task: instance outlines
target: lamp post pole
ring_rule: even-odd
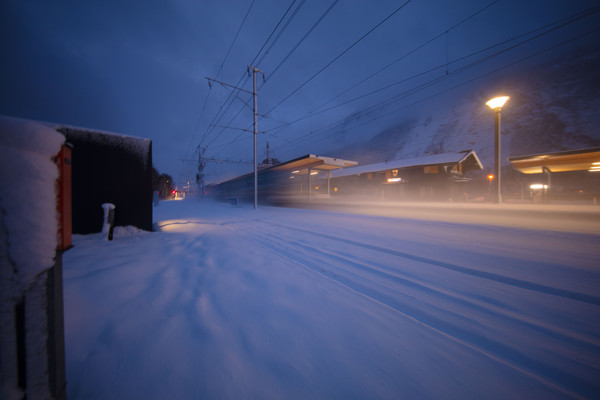
[[[495,158],[494,162],[495,176],[496,181],[494,195],[494,203],[502,203],[501,194],[501,171],[500,144],[501,110],[503,105],[509,100],[510,96],[501,96],[492,99],[485,103],[495,112]]]
[[[495,188],[494,199],[495,203],[502,203],[500,187],[501,189],[501,168],[500,155],[501,151],[500,147],[501,145],[500,136],[501,114],[501,108],[499,107],[495,109],[495,171],[496,183]]]

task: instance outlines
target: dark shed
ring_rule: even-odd
[[[70,127],[62,127],[57,130],[65,135],[67,142],[73,145],[72,156],[72,213],[73,233],[84,234],[99,232],[102,227],[103,212],[101,207],[103,203],[115,203],[115,226],[131,225],[147,231],[152,230],[152,140]]]

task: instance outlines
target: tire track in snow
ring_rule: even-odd
[[[393,269],[380,264],[374,264],[369,261],[360,260],[358,256],[348,256],[336,251],[325,250],[308,245],[298,241],[285,240],[278,236],[261,229],[258,234],[264,237],[269,241],[278,241],[288,247],[291,245],[306,250],[306,254],[317,253],[333,260],[353,267],[365,273],[370,274],[418,292],[442,298],[444,304],[449,301],[469,308],[483,314],[493,315],[511,322],[523,325],[539,334],[549,335],[557,340],[567,341],[578,347],[586,347],[600,354],[600,344],[580,335],[576,332],[557,331],[556,327],[534,322],[504,308],[487,302],[474,301],[473,298],[428,284],[427,281],[404,273],[397,269]],[[435,308],[441,312],[446,313],[454,313],[447,309]],[[347,269],[341,268],[343,273],[353,273]],[[354,274],[358,280],[366,277]],[[373,281],[376,286],[382,283]],[[334,267],[336,263],[327,265]],[[399,290],[395,287],[390,290]]]
[[[399,270],[380,263],[374,265],[370,256],[366,259],[359,254],[348,255],[346,252],[322,250],[323,246],[319,248],[304,244],[301,240],[288,240],[284,243],[287,245],[292,243],[302,247],[310,253],[316,252],[342,261],[347,264],[349,263],[366,272],[375,274],[394,281],[407,287],[440,295],[457,303],[471,307],[483,313],[490,313],[526,325],[541,334],[548,334],[557,339],[568,341],[576,346],[583,346],[600,354],[600,343],[596,340],[583,333],[564,327],[552,325],[542,322],[535,322],[523,317],[518,312],[510,311],[519,309],[506,306],[502,307],[487,301],[482,302],[474,301],[473,297],[466,296],[454,291],[448,291],[434,285],[428,285],[428,281],[424,280],[418,275]],[[306,233],[322,235],[313,232],[270,222],[260,229],[260,234],[266,234],[266,229],[272,228],[273,224],[293,232],[302,231]],[[356,245],[356,242],[351,242],[335,237],[330,237],[337,241],[347,244]],[[424,259],[416,261],[422,264],[436,266],[436,264],[428,262]],[[281,239],[280,235],[272,236],[270,240]],[[504,282],[492,281],[497,284]],[[375,246],[377,251],[380,246]],[[329,237],[329,235],[322,236]]]
[[[480,333],[439,318],[404,301],[397,292],[393,295],[379,291],[365,283],[365,278],[351,279],[346,274],[350,270],[342,269],[345,274],[334,272],[335,267],[329,270],[323,269],[322,256],[328,257],[348,265],[349,263],[356,267],[368,268],[370,272],[389,278],[391,275],[373,268],[295,241],[264,232],[264,229],[244,229],[235,231],[248,240],[274,252],[300,266],[317,273],[351,290],[392,309],[402,315],[448,338],[533,378],[570,396],[577,397],[586,397],[600,390],[600,386],[575,375],[538,360],[527,354],[502,342]],[[346,240],[328,235],[278,224],[270,224],[295,231],[299,231],[376,251],[387,253],[421,263],[437,266],[441,262],[417,256],[406,257],[404,253],[350,240]],[[413,288],[427,290],[439,296],[448,296],[447,294],[403,278],[395,277],[396,284],[409,283]],[[487,309],[483,305],[470,302],[469,306]],[[446,263],[460,270],[468,268]],[[563,334],[550,330],[552,337]],[[547,329],[532,324],[533,329]],[[290,251],[290,247],[305,251]],[[319,253],[322,257],[316,257],[310,253]],[[450,311],[437,308],[445,313],[450,313]],[[464,301],[453,297],[452,301]],[[575,340],[571,336],[567,340]],[[382,283],[374,282],[376,286]],[[590,347],[589,343],[583,347]],[[493,280],[500,283],[505,282]]]
[[[478,270],[442,261],[424,257],[388,248],[326,234],[295,227],[288,226],[276,223],[270,224],[286,229],[305,233],[319,237],[353,245],[375,251],[443,268],[464,274],[476,277],[501,283],[515,287],[578,301],[597,306],[600,306],[600,297],[553,287],[519,279],[505,276],[485,271]]]

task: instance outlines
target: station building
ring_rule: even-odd
[[[456,201],[466,201],[465,184],[471,180],[465,176],[465,172],[484,169],[474,150],[465,151],[437,154],[407,159],[389,161],[333,171],[331,175],[331,183],[333,187],[332,196],[360,199],[397,200]]]

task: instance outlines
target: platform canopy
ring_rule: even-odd
[[[577,150],[539,154],[526,156],[512,157],[508,159],[512,164],[514,168],[523,173],[530,174],[542,173],[545,169],[551,172],[582,171],[587,170],[591,171],[600,169],[600,147]]]
[[[295,174],[303,175],[308,174],[309,170],[312,171],[316,170],[327,171],[338,169],[345,167],[357,166],[357,162],[353,161],[309,154],[289,161],[287,161],[270,168],[273,170],[288,170]]]

